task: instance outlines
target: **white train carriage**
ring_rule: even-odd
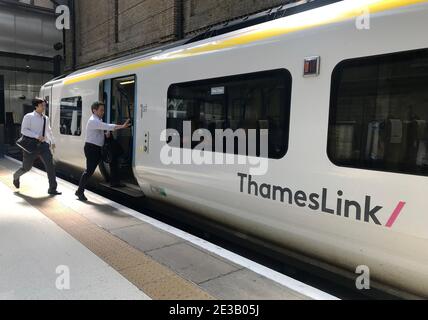
[[[42,88],[42,94],[50,99],[50,114],[57,143],[55,158],[60,164],[82,168],[85,164],[83,149],[85,130],[92,102],[102,99],[107,103],[107,121],[119,122],[129,117],[133,118],[134,128],[118,135],[126,153],[122,160],[122,176],[140,188],[147,196],[191,210],[194,214],[230,227],[271,244],[286,248],[354,272],[358,266],[369,266],[373,279],[395,288],[428,297],[428,187],[428,39],[424,33],[428,28],[428,0],[346,0],[322,7],[212,38],[162,51],[101,64],[48,83]],[[183,121],[190,121],[193,130],[240,129],[262,131],[269,128],[269,151],[265,175],[250,174],[263,158],[247,153],[249,165],[165,164],[160,159],[167,143],[161,141],[161,133],[168,128],[184,134]],[[196,146],[185,141],[176,151]],[[196,156],[201,152],[193,149],[190,154]]]

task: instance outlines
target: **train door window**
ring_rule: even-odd
[[[106,108],[105,122],[118,124],[122,124],[129,119],[134,126],[134,116],[136,100],[136,77],[133,75],[117,78],[104,80],[100,84],[99,100],[105,102]],[[127,129],[114,132],[114,138],[120,146],[120,156],[118,156],[118,170],[122,181],[136,185],[137,183],[134,177],[132,168],[133,164],[134,146],[134,127]],[[111,170],[108,165],[104,164],[104,174],[108,180],[111,178]]]
[[[48,117],[50,117],[50,97],[48,96],[45,97],[46,104],[46,108],[45,115]]]
[[[357,168],[428,176],[428,49],[349,60],[338,65],[333,73],[328,148],[328,155],[336,165]]]
[[[239,129],[245,130],[248,139],[248,130],[255,130],[258,138],[262,130],[267,129],[269,136],[268,154],[270,159],[280,159],[284,157],[288,149],[292,78],[290,73],[285,69],[275,70],[255,73],[172,85],[169,89],[168,94],[167,128],[177,130],[182,140],[181,145],[183,149],[183,125],[186,121],[191,123],[193,132],[200,129],[206,129],[210,131],[213,140],[211,145],[215,146],[215,131],[219,129],[226,130],[231,128],[234,132]],[[257,154],[250,154],[248,147],[246,152],[248,156],[260,156],[260,139],[257,138]],[[235,145],[235,154],[239,154],[239,148]],[[200,143],[193,142],[193,148]]]
[[[61,100],[60,107],[60,133],[63,135],[80,136],[82,131],[82,97],[71,97],[69,98],[65,98]]]

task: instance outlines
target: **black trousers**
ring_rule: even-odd
[[[48,176],[49,182],[49,191],[56,191],[57,189],[56,172],[55,167],[53,163],[53,157],[48,143],[42,143],[39,147],[37,151],[32,154],[27,153],[23,151],[23,164],[21,168],[14,174],[14,180],[19,180],[19,178],[31,170],[34,164],[34,161],[38,158],[40,158],[45,167]]]
[[[84,149],[86,160],[86,170],[83,174],[80,180],[78,192],[79,194],[83,194],[89,179],[92,177],[95,171],[102,160],[102,148],[93,144],[86,143]]]

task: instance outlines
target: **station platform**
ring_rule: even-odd
[[[76,186],[58,178],[59,189],[64,195],[57,197],[47,196],[48,182],[44,172],[34,169],[21,178],[21,190],[16,190],[12,183],[12,174],[21,165],[12,159],[0,159],[0,299],[12,300],[95,300],[283,300],[336,299],[335,297],[216,246],[93,193],[87,192],[89,201],[85,203],[78,201],[74,194]]]

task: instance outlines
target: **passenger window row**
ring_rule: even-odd
[[[328,142],[327,152],[332,162],[339,166],[428,176],[428,49],[348,60],[339,64],[333,72]],[[171,85],[168,95],[167,128],[177,130],[183,138],[183,121],[191,121],[193,132],[201,128],[209,130],[213,136],[216,129],[242,129],[269,130],[269,159],[282,159],[288,150],[292,77],[286,69]],[[192,148],[198,144],[193,142]]]
[[[332,76],[332,85],[327,153],[331,161],[338,166],[428,176],[428,49],[353,59],[342,62],[335,69]],[[267,128],[269,135],[268,155],[270,159],[282,159],[288,151],[291,104],[292,78],[290,72],[284,69],[261,72],[171,85],[168,91],[167,120],[167,128],[177,130],[181,137],[181,145],[183,149],[183,121],[189,121],[192,126],[192,133],[200,129],[210,130],[215,145],[215,130],[242,129],[247,133],[252,129],[259,134]],[[62,98],[60,110],[60,132],[64,135],[80,136],[82,123],[82,97]],[[247,150],[248,156],[260,156],[260,137],[257,141],[257,154],[252,154]],[[193,148],[200,143],[192,143]],[[239,154],[237,146],[234,153]]]

